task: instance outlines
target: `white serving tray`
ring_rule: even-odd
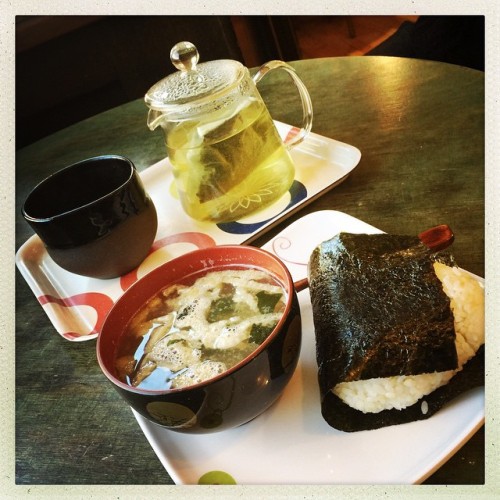
[[[214,472],[217,482],[228,477],[238,484],[256,485],[283,484],[410,484],[421,483],[452,456],[484,423],[484,388],[477,388],[452,401],[429,419],[370,431],[347,433],[333,429],[322,419],[315,353],[315,340],[309,292],[307,288],[298,294],[301,311],[303,343],[297,369],[281,398],[267,411],[252,421],[238,428],[213,434],[193,435],[177,433],[157,426],[132,410],[140,426],[167,472],[177,484],[198,484],[200,478]],[[333,211],[321,211],[307,215],[293,223],[263,247],[275,254],[287,265],[295,282],[306,277],[309,257],[315,246],[342,231],[357,233],[372,233],[381,231],[344,213]],[[473,275],[483,284],[483,279]]]
[[[97,336],[108,312],[114,303],[132,283],[166,261],[197,248],[221,244],[235,244],[248,243],[325,192],[344,181],[357,165],[361,157],[360,151],[354,147],[310,132],[304,141],[290,150],[296,169],[295,181],[290,191],[269,208],[251,217],[223,225],[198,222],[185,215],[175,194],[171,167],[168,157],[140,172],[146,189],[155,203],[159,221],[158,231],[150,253],[137,269],[119,278],[104,280],[83,277],[63,270],[50,258],[38,236],[34,235],[23,244],[16,253],[16,265],[45,311],[58,333],[66,339],[72,341],[89,340]],[[298,129],[279,122],[275,122],[282,137],[296,133]]]

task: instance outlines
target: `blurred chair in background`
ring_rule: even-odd
[[[485,16],[420,16],[416,22],[405,21],[394,34],[365,55],[391,56],[405,57],[431,60],[460,65],[483,71],[485,70]]]
[[[243,60],[229,16],[16,16],[16,148],[23,147],[69,125],[126,102],[142,97],[151,85],[175,70],[169,59],[170,47],[182,40],[188,40],[198,46],[202,61],[225,58]]]

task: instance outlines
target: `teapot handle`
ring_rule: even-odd
[[[254,83],[256,84],[270,71],[276,69],[283,69],[289,74],[297,88],[302,101],[303,117],[302,127],[298,133],[285,142],[285,145],[290,148],[298,144],[304,140],[311,130],[312,127],[313,111],[311,99],[306,87],[302,81],[298,76],[294,68],[282,61],[276,60],[268,62],[261,66],[253,78]]]

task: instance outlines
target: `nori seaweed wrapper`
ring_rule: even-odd
[[[477,356],[447,384],[424,398],[429,410],[422,412],[422,400],[403,410],[387,410],[377,413],[364,413],[348,406],[330,390],[339,383],[374,378],[452,370],[457,368],[454,322],[449,300],[433,268],[435,257],[418,237],[381,234],[359,234],[342,233],[314,249],[309,264],[309,281],[316,339],[316,353],[323,418],[333,427],[347,431],[371,429],[427,418],[451,399],[468,388],[482,384],[481,356]],[[475,369],[477,376],[466,377],[462,374]]]

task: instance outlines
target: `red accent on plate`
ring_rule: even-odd
[[[197,232],[185,232],[171,235],[160,239],[154,242],[148,255],[150,255],[157,250],[174,243],[191,243],[200,249],[216,246],[215,240],[210,236],[206,234]],[[138,280],[138,271],[139,267],[120,278],[120,285],[123,291],[127,290],[128,288]]]
[[[51,295],[42,295],[37,298],[42,306],[49,303],[54,303],[66,307],[71,307],[83,305],[92,307],[97,312],[97,319],[92,331],[87,334],[81,334],[74,332],[66,332],[60,333],[66,338],[70,339],[99,333],[107,315],[114,303],[112,299],[106,294],[95,292],[89,292],[85,293],[79,294],[70,297],[64,298],[55,297]]]
[[[436,226],[422,232],[418,235],[421,241],[433,252],[437,252],[446,248],[452,244],[454,240],[454,235],[450,227],[445,224],[441,224],[443,225]]]
[[[288,142],[294,138],[296,136],[297,136],[300,131],[300,129],[296,127],[292,127],[288,132],[284,141],[284,142]]]

